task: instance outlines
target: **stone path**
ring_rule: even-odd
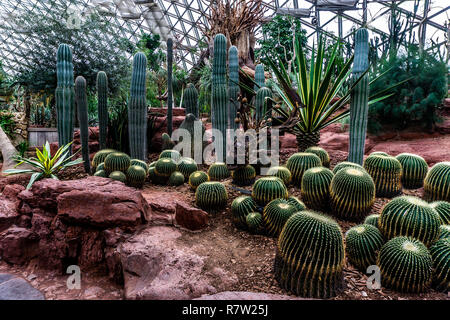
[[[44,295],[39,291],[30,285],[27,281],[22,278],[17,277],[13,275],[4,273],[0,273],[0,300],[45,300]]]

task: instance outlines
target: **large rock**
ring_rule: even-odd
[[[23,264],[27,262],[38,255],[38,247],[39,239],[38,235],[28,229],[22,228],[16,226],[12,226],[0,234],[0,255],[1,259],[9,263],[14,264]]]
[[[150,220],[152,224],[161,225],[173,225],[174,223],[177,202],[181,202],[188,203],[189,201],[186,196],[180,193],[169,192],[150,189],[145,189],[143,192],[143,196],[148,203],[151,209],[151,213]]]
[[[118,248],[120,254],[125,284],[125,298],[130,299],[182,300],[195,298],[207,294],[213,294],[217,292],[226,290],[237,282],[237,277],[219,268],[208,269],[205,258],[193,252],[192,247],[178,240],[182,235],[177,229],[163,226],[152,226],[131,237]]]
[[[44,300],[45,298],[43,294],[38,290],[31,286],[25,279],[14,276],[10,274],[0,273],[0,300]]]
[[[209,217],[208,213],[200,209],[190,206],[183,202],[176,202],[175,220],[175,224],[182,227],[192,231],[196,231],[201,230],[207,227],[208,223],[208,217]]]
[[[25,189],[22,185],[14,184],[6,185],[3,190],[2,194],[0,197],[0,232],[8,228],[15,223],[18,223],[20,215],[17,211],[20,201],[17,197],[18,194]]]

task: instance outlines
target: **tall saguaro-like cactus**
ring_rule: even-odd
[[[257,64],[255,68],[255,80],[254,91],[256,92],[261,88],[265,86],[265,78],[264,65],[262,64]]]
[[[350,137],[348,161],[362,165],[364,153],[367,127],[368,115],[369,79],[368,76],[366,73],[354,89],[351,95],[350,114]],[[367,69],[369,66],[368,56],[369,52],[368,33],[367,29],[362,28],[357,31],[355,38],[355,46],[354,63],[352,72],[354,80],[358,79]]]
[[[55,92],[57,116],[58,142],[60,147],[69,143],[73,140],[74,121],[75,113],[75,103],[74,99],[75,95],[74,86],[74,78],[72,56],[71,48],[66,44],[61,44],[58,49],[57,54],[57,87]]]
[[[108,107],[107,103],[108,79],[106,73],[100,70],[97,75],[97,91],[98,109],[99,131],[99,139],[100,149],[106,148],[106,143],[108,120]]]
[[[230,128],[235,130],[239,127],[235,120],[237,116],[237,111],[239,107],[238,97],[240,92],[239,83],[239,65],[238,52],[237,47],[231,46],[229,50],[229,58],[228,56],[229,64],[229,80],[228,84],[229,96],[230,101],[228,102],[229,108],[228,107],[229,120],[228,118]]]
[[[226,134],[228,118],[227,112],[228,108],[228,95],[226,74],[227,70],[227,42],[226,37],[222,34],[217,34],[214,39],[214,50],[212,74],[212,100],[211,104],[212,118],[212,128],[221,131],[222,139],[215,138],[215,146],[217,161],[220,162],[225,162],[226,156],[226,151],[227,139]],[[222,152],[218,152],[221,148]]]
[[[255,101],[256,115],[256,119],[259,121],[263,119],[266,114],[271,108],[271,102],[268,98],[272,98],[272,92],[269,88],[265,87],[261,87],[257,92],[256,94]]]
[[[78,76],[75,81],[75,98],[77,106],[78,116],[78,120],[80,128],[80,136],[82,147],[82,155],[84,163],[85,172],[88,173],[90,172],[89,144],[89,138],[88,115],[87,101],[86,88],[86,81],[84,77]]]
[[[128,126],[129,134],[130,154],[131,158],[138,159],[145,161],[147,160],[147,116],[146,93],[146,80],[147,58],[142,52],[138,52],[134,57],[133,62],[133,67],[131,85],[130,96],[128,106]]]
[[[173,124],[172,120],[173,116],[173,86],[172,82],[173,66],[173,41],[170,37],[167,41],[167,69],[168,73],[167,82],[168,89],[167,93],[168,93],[167,103],[168,107],[167,114],[167,119],[168,123],[167,126],[167,130],[170,137],[172,134],[173,128]]]
[[[198,92],[194,85],[190,83],[189,83],[183,95],[183,101],[186,115],[191,114],[192,114],[197,118],[195,119],[199,119],[199,113],[198,96]]]

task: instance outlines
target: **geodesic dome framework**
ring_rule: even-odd
[[[265,12],[265,20],[269,21],[275,14],[287,14],[301,20],[311,43],[317,31],[334,38],[340,38],[346,41],[351,40],[352,31],[366,22],[372,37],[386,37],[389,33],[389,16],[393,11],[402,18],[411,20],[407,32],[411,33],[414,39],[426,48],[433,49],[440,45],[441,50],[445,50],[448,57],[449,45],[449,22],[450,7],[447,0],[409,0],[405,1],[369,0],[262,0]],[[199,45],[203,38],[199,25],[208,23],[205,16],[209,11],[209,7],[213,1],[199,0],[57,0],[56,5],[61,2],[70,2],[70,9],[65,14],[68,28],[75,28],[83,22],[83,16],[94,10],[111,22],[117,33],[133,41],[137,41],[142,31],[160,34],[163,43],[170,37],[175,39],[176,59],[187,71],[194,65],[200,53]],[[0,57],[6,70],[14,72],[23,59],[20,53],[22,47],[33,45],[33,40],[20,32],[20,26],[12,26],[11,32],[0,32]],[[49,9],[49,0],[0,0],[0,24],[9,25],[12,17],[21,10],[39,10],[44,20]],[[256,35],[262,37],[261,31]]]

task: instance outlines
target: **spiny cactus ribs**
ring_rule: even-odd
[[[183,184],[184,184],[184,175],[180,172],[176,171],[171,174],[168,181],[168,184],[172,186],[179,186]]]
[[[201,184],[197,187],[195,195],[196,203],[201,209],[208,210],[215,210],[213,211],[219,210],[225,207],[228,199],[228,195],[225,186],[219,182],[211,182],[205,182]]]
[[[237,168],[232,172],[233,184],[235,184],[239,186],[246,186],[251,185],[254,183],[256,175],[256,171],[254,167],[250,165],[246,165],[244,166],[240,166]]]
[[[401,181],[404,188],[409,189],[417,189],[423,187],[424,180],[428,171],[428,165],[426,161],[421,157],[417,155],[407,153],[403,153],[396,156],[396,159],[401,163],[402,167],[402,176]]]
[[[282,198],[286,199],[288,196],[288,191],[282,180],[276,177],[265,177],[257,180],[254,184],[252,188],[252,196],[255,201],[260,205],[264,206],[271,201],[278,198]]]
[[[448,292],[450,289],[450,237],[449,237],[438,240],[430,249],[430,253],[433,261],[434,273],[434,281],[438,289],[444,292]]]
[[[297,212],[296,208],[292,205],[285,199],[275,199],[268,203],[265,207],[262,214],[266,231],[271,236],[276,237],[280,234],[282,229],[284,225],[291,215]]]
[[[333,172],[335,174],[340,170],[346,168],[351,168],[362,169],[364,172],[365,170],[362,166],[355,163],[344,161],[339,163],[334,167]]]
[[[304,151],[307,153],[312,153],[318,156],[321,160],[323,166],[327,168],[329,168],[330,164],[330,158],[328,152],[324,149],[320,147],[315,146],[313,147],[308,148]]]
[[[450,162],[441,162],[436,164],[431,168],[426,177],[424,181],[425,198],[430,201],[434,201],[441,200],[445,201],[450,202]]]
[[[80,137],[82,145],[82,154],[85,171],[86,173],[90,173],[91,169],[90,167],[89,148],[89,125],[87,100],[86,87],[86,81],[84,77],[78,76],[75,81],[75,92],[76,94],[75,98],[78,110],[78,118],[80,129]]]
[[[322,166],[320,158],[316,155],[311,153],[307,153],[301,152],[303,153],[296,153],[291,156],[288,160],[286,165],[287,169],[291,172],[292,177],[292,181],[298,186],[300,186],[303,175],[305,171],[309,169],[314,167],[318,167]]]
[[[386,197],[391,198],[400,194],[402,190],[401,181],[402,171],[402,167],[400,162],[395,158],[390,156],[378,155],[371,155],[367,157],[364,163],[364,167],[366,170],[372,177],[374,181],[376,189],[376,197]]]
[[[162,151],[160,155],[159,154],[159,159],[166,158],[170,158],[176,162],[177,162],[181,159],[181,155],[179,151],[175,150],[168,149],[170,150],[166,150]]]
[[[196,190],[198,186],[204,182],[205,182],[209,181],[209,177],[208,174],[202,171],[194,171],[189,177],[189,185],[190,185],[192,189]]]
[[[445,201],[437,201],[430,204],[430,205],[435,211],[437,213],[441,220],[442,224],[450,224],[450,203]]]
[[[258,234],[262,233],[264,230],[263,219],[260,213],[258,212],[251,212],[253,213],[249,213],[246,217],[246,223],[248,228],[251,233]]]
[[[103,163],[105,159],[108,155],[118,151],[111,149],[105,149],[98,151],[94,156],[92,162],[92,169],[95,171],[100,163]]]
[[[375,226],[367,224],[362,224],[349,229],[346,234],[346,253],[350,263],[360,270],[365,273],[368,267],[376,264],[377,255],[379,250],[384,243],[383,237],[379,230]]]
[[[217,162],[212,164],[209,168],[208,173],[209,176],[211,181],[220,181],[226,179],[230,177],[230,173],[226,164],[221,162]]]
[[[131,164],[131,160],[129,156],[127,154],[119,152],[115,152],[111,153],[105,158],[104,163],[104,167],[107,172],[120,171],[125,173],[130,166]]]
[[[97,75],[97,91],[98,109],[99,131],[99,139],[100,149],[106,148],[106,142],[108,121],[108,101],[107,103],[108,95],[108,79],[106,73],[100,70]]]
[[[279,166],[275,166],[268,169],[267,175],[272,176],[274,176],[280,178],[284,183],[287,187],[290,183],[292,178],[291,173],[286,167]]]
[[[141,166],[136,165],[132,165],[127,169],[126,174],[127,185],[138,188],[142,188],[146,179],[147,175],[147,171]]]
[[[178,162],[178,171],[182,173],[184,176],[185,181],[187,181],[188,180],[190,175],[198,169],[196,162],[192,159],[187,157],[182,157]]]
[[[253,212],[257,209],[257,205],[255,201],[249,196],[240,196],[233,200],[231,207],[232,215],[232,220],[236,227],[246,229],[247,225],[246,218],[249,213]]]
[[[330,197],[329,188],[334,175],[331,170],[324,167],[315,167],[305,171],[302,179],[301,188],[301,197],[308,208],[310,208],[314,210],[326,212],[328,210],[329,206]]]
[[[126,176],[123,172],[119,171],[113,171],[109,176],[110,179],[118,181],[125,183],[126,181]]]

